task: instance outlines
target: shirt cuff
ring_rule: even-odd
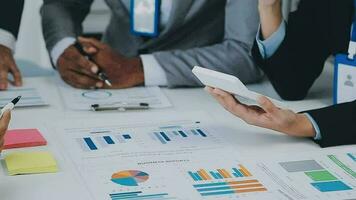
[[[0,44],[8,48],[12,51],[13,54],[15,50],[15,48],[16,39],[13,34],[6,30],[0,28]]]
[[[154,56],[150,54],[146,54],[148,55],[142,55],[140,56],[143,66],[144,71],[145,85],[148,86],[166,86],[169,84],[168,83],[165,72]]]
[[[322,138],[320,129],[317,123],[310,114],[306,113],[304,113],[310,121],[311,122],[316,133],[315,138],[314,136],[314,140],[321,140]]]
[[[263,59],[267,59],[273,56],[273,55],[278,49],[282,43],[285,37],[286,33],[286,22],[284,21],[282,21],[277,31],[273,33],[270,37],[265,40],[262,40],[261,37],[261,25],[259,28],[256,38],[257,44],[260,52]]]
[[[50,55],[51,53],[51,58],[54,65],[57,66],[57,62],[59,58],[68,47],[75,43],[76,39],[73,37],[66,37],[57,42],[56,44],[52,50],[51,49]]]

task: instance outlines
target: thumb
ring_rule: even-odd
[[[271,102],[272,101],[267,98],[268,97],[261,96],[258,98],[258,102],[260,106],[261,106],[264,111],[270,114],[272,114],[272,115],[277,113],[279,109]]]

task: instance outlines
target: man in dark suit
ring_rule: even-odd
[[[18,34],[22,13],[24,4],[24,0],[5,0],[0,7],[0,90],[4,90],[7,89],[8,83],[8,73],[12,74],[14,81],[14,86],[22,86],[22,81],[21,74],[16,65],[14,60],[13,55],[15,48],[15,42]]]
[[[280,0],[259,0],[259,9],[261,21],[261,28],[253,48],[253,55],[257,63],[269,78],[274,87],[282,98],[289,100],[299,100],[305,98],[311,86],[321,73],[326,59],[331,55],[341,53],[347,54],[350,37],[351,27],[355,13],[354,0],[301,0],[298,10],[290,14],[288,25],[283,21]],[[350,144],[356,144],[356,101],[298,114],[288,110],[279,109],[265,97],[259,98],[260,107],[243,105],[226,92],[217,89],[207,88],[226,109],[251,124],[283,132],[289,135],[303,137],[310,137],[322,147]]]

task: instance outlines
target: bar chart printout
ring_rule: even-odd
[[[204,169],[200,169],[199,171],[195,172],[189,171],[188,173],[194,181],[198,181],[215,180],[225,179],[232,178],[247,177],[251,177],[252,175],[243,165],[239,165],[239,168],[233,168],[230,170],[223,169],[219,169],[208,171]]]
[[[352,190],[352,188],[339,179],[333,174],[320,165],[317,161],[313,160],[301,160],[303,161],[299,161],[283,162],[279,163],[287,172],[292,173],[300,173],[305,175],[309,178],[311,182],[310,185],[314,187],[317,190],[321,192],[336,192],[341,191]]]
[[[264,192],[268,190],[257,180],[252,178],[252,175],[247,168],[240,164],[239,167],[234,167],[229,170],[223,169],[210,170],[201,169],[195,172],[191,171],[188,172],[189,176],[196,182],[199,182],[199,184],[194,184],[193,187],[199,192],[201,196],[215,196],[237,194],[247,193]],[[240,178],[244,178],[243,180]]]
[[[109,195],[111,199],[112,200],[121,200],[130,199],[139,200],[141,199],[148,200],[152,199],[157,200],[166,200],[177,199],[173,197],[169,197],[169,194],[167,193],[148,194],[145,194],[141,191],[136,191],[134,192],[115,193]]]
[[[128,142],[132,140],[132,136],[129,134],[118,134],[114,135],[106,135],[92,136],[88,136],[81,138],[76,138],[77,142],[83,151],[87,152],[90,151],[94,151],[104,149],[111,146],[115,146]]]
[[[208,137],[208,133],[204,130],[200,128],[184,129],[183,131],[183,128],[179,126],[175,126],[177,127],[173,127],[163,128],[154,132],[153,131],[153,135],[157,140],[158,141],[163,144],[167,144],[169,143],[187,140],[198,139],[203,139]]]

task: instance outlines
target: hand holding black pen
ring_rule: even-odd
[[[84,56],[89,60],[92,61],[91,55],[90,55],[84,51],[83,47],[80,42],[76,41],[74,45],[75,48]],[[107,75],[99,69],[97,73],[99,79],[105,82],[105,84],[109,86],[110,88],[112,85]]]

